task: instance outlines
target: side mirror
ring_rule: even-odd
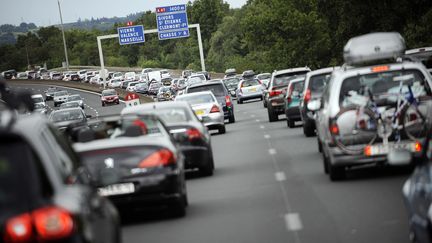
[[[389,164],[392,165],[406,165],[410,164],[412,160],[412,155],[410,151],[397,149],[396,150],[390,151],[387,155],[387,159]]]
[[[315,100],[310,101],[307,105],[308,110],[313,111],[319,111],[317,110],[321,109],[321,100],[317,99]]]

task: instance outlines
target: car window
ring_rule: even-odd
[[[385,102],[393,103],[396,101],[400,88],[400,80],[402,80],[402,91],[405,95],[408,91],[408,86],[410,86],[415,97],[426,96],[424,95],[431,96],[431,90],[427,81],[422,73],[418,70],[403,70],[399,71],[394,71],[374,73],[363,75],[359,75],[345,79],[342,84],[339,96],[339,101],[342,106],[345,107],[353,104],[354,99],[358,96],[370,96],[366,93],[366,89],[370,91],[375,98],[380,101],[378,103]]]
[[[179,96],[176,99],[176,100],[181,101],[186,101],[191,105],[201,104],[212,103],[216,102],[211,94],[202,94],[201,95],[197,95],[187,96],[189,95]]]
[[[193,87],[189,87],[188,91],[186,92],[191,93],[206,91],[210,91],[216,96],[225,96],[225,89],[223,85],[219,83],[215,84],[212,84],[200,86]]]
[[[29,210],[31,204],[37,202],[35,197],[47,197],[52,195],[52,188],[45,174],[39,157],[32,149],[29,145],[20,139],[14,138],[5,138],[3,137],[0,142],[0,214],[3,215],[10,213],[12,208],[19,211]]]
[[[289,82],[294,79],[301,78],[299,77],[304,77],[307,72],[303,71],[301,72],[294,72],[285,74],[281,74],[276,76],[274,76],[272,83],[274,87],[280,87],[284,86],[284,87],[288,86]]]
[[[242,82],[242,87],[247,87],[261,85],[261,84],[257,79],[254,79],[250,80],[246,80]]]
[[[161,109],[159,108],[154,112],[167,124],[169,124],[182,122],[186,122],[191,120],[191,117],[188,111],[184,108],[165,108]]]
[[[292,84],[292,91],[297,91],[298,93],[302,93],[304,88],[304,81],[300,82],[296,82]]]
[[[331,76],[331,73],[326,73],[328,74],[323,74],[310,77],[309,83],[309,87],[308,87],[312,94],[321,93],[323,92],[325,87],[329,81]]]

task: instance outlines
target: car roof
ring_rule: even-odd
[[[136,106],[124,108],[121,112],[122,115],[127,114],[135,114],[139,113],[143,111],[154,110],[160,108],[171,108],[169,107],[176,108],[182,108],[189,107],[189,106],[188,102],[184,101],[167,101],[165,102],[157,102],[141,104]]]
[[[294,83],[299,82],[305,81],[305,77],[298,77],[300,78],[296,78],[290,81],[290,84]]]
[[[40,94],[35,94],[30,97],[34,98],[38,98],[42,97],[42,98],[44,97]]]
[[[313,76],[329,73],[334,72],[332,71],[336,70],[340,68],[340,66],[337,66],[333,67],[329,67],[316,70],[308,72],[307,75],[308,76],[310,77]]]
[[[223,86],[223,81],[219,79],[215,79],[211,80],[208,80],[205,82],[193,84],[188,87],[191,88],[205,86],[216,84],[222,84]]]
[[[310,68],[306,67],[299,67],[297,68],[293,68],[289,69],[279,70],[274,72],[273,75],[277,76],[278,75],[290,73],[305,71],[307,71],[307,72],[311,71]]]
[[[177,97],[187,97],[198,96],[206,94],[210,94],[210,95],[214,96],[213,92],[209,91],[201,91],[199,92],[187,93]]]
[[[51,115],[53,113],[56,113],[68,111],[78,111],[83,112],[83,110],[79,107],[75,107],[71,108],[67,108],[59,110],[56,110],[52,111]]]

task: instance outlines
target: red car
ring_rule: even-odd
[[[107,90],[103,90],[101,96],[101,100],[102,106],[106,106],[104,105],[111,103],[119,104],[119,98],[117,92],[113,89],[109,89]]]

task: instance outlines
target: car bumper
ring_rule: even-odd
[[[203,116],[202,119],[203,123],[207,128],[212,129],[218,129],[216,128],[224,125],[225,116],[219,113],[212,113],[214,114],[210,114],[207,116]]]
[[[247,93],[249,94],[239,93],[237,96],[237,98],[242,100],[257,99],[259,98],[260,100],[262,97],[262,92],[256,92],[252,93]]]
[[[209,160],[209,148],[205,146],[190,146],[182,145],[184,146],[180,146],[180,149],[183,153],[185,157],[185,168],[188,169],[199,168],[205,166]]]
[[[184,175],[179,173],[177,174],[174,173],[170,174],[158,174],[125,180],[119,183],[133,183],[135,187],[135,192],[130,194],[107,196],[115,205],[121,208],[139,207],[148,206],[148,207],[155,206],[162,204],[170,203],[175,200],[179,199],[181,195],[180,191],[182,178]]]
[[[101,102],[108,103],[118,103],[119,101],[119,99],[112,99],[110,100],[104,100]]]
[[[290,108],[286,108],[285,111],[286,116],[290,118],[292,120],[296,120],[300,121],[301,119],[301,117],[299,107],[288,107]]]

